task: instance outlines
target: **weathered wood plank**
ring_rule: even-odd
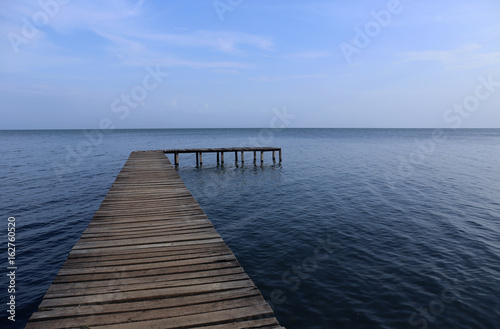
[[[89,268],[85,267],[71,268],[64,268],[59,271],[58,275],[87,274],[112,273],[119,272],[128,272],[167,267],[169,268],[182,266],[203,264],[212,263],[218,263],[222,261],[226,261],[237,260],[233,254],[227,254],[225,255],[220,255],[209,257],[204,257],[191,259],[154,262],[149,262],[145,264],[106,266],[102,266]]]
[[[113,184],[89,225],[71,251],[68,258],[45,295],[38,309],[32,316],[26,328],[30,329],[47,328],[68,328],[86,326],[93,328],[192,328],[196,327],[213,328],[281,328],[271,309],[192,196],[163,152],[133,152]]]
[[[78,274],[65,276],[63,275],[59,275],[54,279],[54,283],[82,282],[83,281],[110,280],[129,278],[145,277],[166,274],[175,274],[191,272],[196,272],[219,269],[238,267],[239,263],[236,261],[229,261],[227,262],[222,262],[201,264],[175,267],[168,267],[134,271],[109,273],[91,274]]]
[[[103,286],[93,287],[88,286],[80,289],[74,288],[54,290],[48,291],[44,297],[46,299],[54,298],[71,297],[84,296],[96,294],[105,294],[119,292],[127,292],[132,291],[154,289],[172,287],[183,287],[206,284],[225,282],[247,280],[248,278],[247,273],[237,273],[239,274],[234,274],[197,278],[191,278],[188,280],[178,279],[180,280],[150,280],[150,278],[139,280],[132,284],[123,284],[117,285],[115,284]]]
[[[205,302],[201,304],[170,308],[164,308],[123,312],[111,314],[93,315],[85,318],[85,324],[92,327],[106,325],[117,325],[129,322],[133,319],[133,321],[148,321],[172,318],[175,322],[175,317],[199,314],[205,314],[217,311],[228,310],[241,307],[246,307],[262,303],[262,297],[253,295],[255,296],[245,296],[245,298],[234,299]],[[49,328],[55,328],[61,326],[69,328],[79,328],[82,318],[73,316],[55,320],[43,322],[44,327],[37,327],[40,328],[48,328],[47,326],[55,326]],[[30,328],[37,328],[35,325]],[[135,327],[139,329],[144,327]]]
[[[100,326],[93,326],[92,329],[130,329],[145,328],[168,329],[188,327],[203,326],[210,324],[223,324],[229,322],[235,322],[242,321],[256,317],[270,317],[274,314],[268,304],[258,304],[260,305],[255,305],[220,311],[215,311],[208,313],[197,314],[156,320],[141,321]]]
[[[107,314],[154,309],[191,305],[196,305],[208,302],[255,296],[260,296],[259,291],[254,287],[250,288],[242,288],[219,292],[212,292],[200,295],[196,299],[197,304],[193,304],[193,300],[191,296],[186,296],[174,298],[147,301],[131,302],[121,303],[118,309],[115,304],[83,305],[77,308],[68,307],[64,307],[49,309],[43,312],[34,313],[31,319],[36,320],[53,319],[78,316],[80,317],[101,314]]]
[[[242,280],[240,281],[233,281],[221,283],[216,283],[201,285],[188,286],[168,288],[162,288],[134,291],[121,291],[112,293],[96,294],[73,297],[49,298],[44,298],[39,307],[43,308],[66,306],[74,306],[90,304],[115,303],[120,303],[126,301],[135,301],[173,297],[188,295],[195,295],[210,292],[230,290],[236,288],[247,288],[255,286],[250,280]]]
[[[57,283],[51,285],[47,292],[48,293],[63,291],[77,291],[80,289],[89,289],[97,287],[105,287],[122,286],[140,284],[146,281],[149,282],[163,282],[198,279],[209,277],[213,277],[227,275],[245,273],[241,267],[231,267],[221,269],[200,271],[175,274],[162,274],[145,277],[131,278],[117,279],[94,281],[85,282]]]

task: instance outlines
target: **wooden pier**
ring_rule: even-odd
[[[272,152],[272,158],[273,162],[276,162],[276,152],[279,152],[279,162],[282,163],[282,153],[281,148],[269,147],[235,147],[231,148],[208,148],[186,149],[175,149],[161,150],[160,152],[167,154],[174,154],[174,163],[177,167],[179,164],[179,154],[184,153],[196,153],[196,167],[201,166],[203,163],[202,157],[203,153],[217,153],[216,160],[217,158],[217,165],[224,164],[224,153],[235,153],[235,162],[238,163],[238,153],[242,154],[241,155],[241,163],[244,164],[244,152],[253,152],[253,163],[257,163],[257,152],[260,152],[260,163],[263,164],[264,162],[264,152]]]
[[[215,229],[180,178],[163,151],[155,152],[133,152],[121,171],[89,225],[71,251],[66,261],[43,298],[38,310],[31,317],[26,329],[87,328],[94,329],[201,328],[207,329],[252,328],[282,328],[274,316],[272,310]]]

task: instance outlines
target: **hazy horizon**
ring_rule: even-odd
[[[328,129],[351,130],[442,130],[446,131],[450,130],[498,130],[499,128],[440,128],[418,127],[414,128],[388,127],[372,128],[374,127],[290,127],[280,128],[258,127],[228,127],[224,128],[218,127],[206,127],[202,128],[190,127],[162,128],[142,128],[116,128],[105,130],[110,132],[115,131],[138,130],[202,130],[209,129],[217,130],[246,129],[250,130],[255,129],[274,129],[278,130],[289,129]],[[22,129],[0,129],[0,131],[59,131],[61,130],[66,131],[103,130],[98,128],[26,128]]]

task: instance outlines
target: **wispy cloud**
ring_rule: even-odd
[[[138,34],[136,33],[129,36],[144,40],[159,41],[170,45],[182,47],[204,47],[230,54],[242,54],[241,46],[249,46],[263,50],[273,50],[273,43],[269,38],[243,33],[236,32],[214,31],[202,31],[187,32],[180,34],[154,34],[148,33]]]
[[[235,69],[215,69],[211,72],[218,74],[240,74],[240,71]]]
[[[500,52],[481,52],[482,46],[477,44],[471,44],[460,48],[451,50],[432,50],[408,52],[400,55],[403,59],[402,62],[425,61],[442,63],[447,69],[480,69],[500,64]]]
[[[272,42],[268,39],[257,36],[235,32],[194,31],[189,33],[173,34],[131,33],[130,34],[124,33],[119,34],[103,32],[99,30],[95,30],[96,33],[110,42],[111,44],[108,48],[109,53],[113,56],[120,59],[125,65],[144,65],[144,62],[166,63],[167,66],[173,66],[197,68],[244,69],[253,66],[250,64],[227,61],[227,55],[231,56],[245,54],[240,48],[248,46],[265,51],[272,50]],[[200,48],[210,49],[214,52],[214,56],[224,60],[208,61],[204,62],[197,57],[197,60],[192,61],[175,54],[191,48]]]
[[[308,51],[304,52],[295,53],[289,54],[284,56],[288,58],[305,59],[312,59],[310,60],[316,59],[330,57],[333,55],[330,51]]]
[[[326,74],[320,73],[316,74],[301,74],[297,75],[277,76],[263,76],[256,78],[251,78],[249,79],[253,81],[264,82],[279,82],[291,80],[309,79],[313,79],[322,78],[326,77]]]
[[[243,69],[253,66],[248,63],[239,63],[231,60],[228,56],[244,56],[254,51],[273,51],[273,42],[269,37],[234,31],[186,30],[178,30],[157,32],[161,30],[151,26],[150,9],[144,6],[144,1],[111,0],[104,3],[96,2],[71,2],[61,8],[56,17],[52,18],[50,22],[50,30],[40,32],[35,45],[35,40],[31,40],[29,45],[23,48],[24,58],[31,58],[30,54],[43,57],[39,49],[59,47],[57,34],[67,36],[73,33],[90,32],[107,42],[98,44],[88,44],[90,48],[94,47],[93,53],[107,53],[110,57],[118,60],[115,64],[133,65],[137,66],[147,65],[151,63],[163,63],[167,66],[177,66],[185,68],[226,69]],[[9,6],[9,17],[30,17],[42,8],[38,6],[20,1]],[[210,58],[206,58],[191,50],[197,48],[210,52]],[[36,66],[36,62],[23,61],[20,67]],[[16,27],[20,29],[22,23],[20,19],[16,25],[10,21],[8,29]],[[51,58],[58,58],[57,53],[51,52]],[[191,58],[185,58],[188,51],[192,54]],[[5,21],[0,31],[7,29]],[[60,49],[60,57],[67,49]],[[13,57],[12,61],[18,60]]]
[[[158,64],[167,67],[178,67],[198,69],[223,69],[227,70],[242,69],[249,69],[253,67],[251,64],[234,62],[226,61],[198,61],[184,60],[173,58],[167,58],[163,59],[157,59]],[[147,62],[142,65],[146,65],[152,62]]]
[[[71,2],[66,5],[57,19],[51,24],[53,28],[63,33],[77,29],[88,29],[115,30],[119,30],[126,27],[124,23],[129,19],[136,18],[145,13],[143,6],[143,0],[133,2],[124,0],[111,0],[103,2],[86,1],[84,2]]]
[[[112,45],[108,48],[113,55],[121,59],[125,57],[131,58],[130,54],[134,54],[136,58],[141,57],[152,57],[155,53],[158,58],[165,56],[165,50],[171,57],[175,50],[186,48],[205,48],[228,55],[240,55],[245,53],[243,48],[248,47],[261,50],[269,51],[273,49],[273,44],[270,38],[234,31],[182,30],[178,30],[173,33],[159,33],[140,21],[148,14],[142,6],[142,1],[132,4],[126,1],[115,0],[103,8],[95,8],[89,5],[78,5],[73,7],[65,13],[65,19],[58,22],[60,30],[67,31],[71,29],[90,30],[109,41]],[[134,19],[133,24],[129,24],[132,17]]]

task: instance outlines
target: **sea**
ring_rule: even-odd
[[[301,328],[500,328],[500,129],[262,129],[60,130],[0,131],[0,264],[0,328],[23,328],[96,211],[132,151],[200,147],[269,146],[282,148],[283,160],[274,164],[270,154],[265,154],[264,163],[253,163],[251,152],[245,155],[245,164],[235,163],[233,154],[226,154],[224,166],[217,166],[215,154],[204,154],[202,167],[197,169],[194,155],[181,154],[178,173],[243,267],[271,305],[279,322],[288,329]],[[15,256],[8,251],[9,222],[15,222]],[[8,319],[8,301],[15,295],[15,322]],[[9,292],[9,267],[15,266],[15,292]]]

